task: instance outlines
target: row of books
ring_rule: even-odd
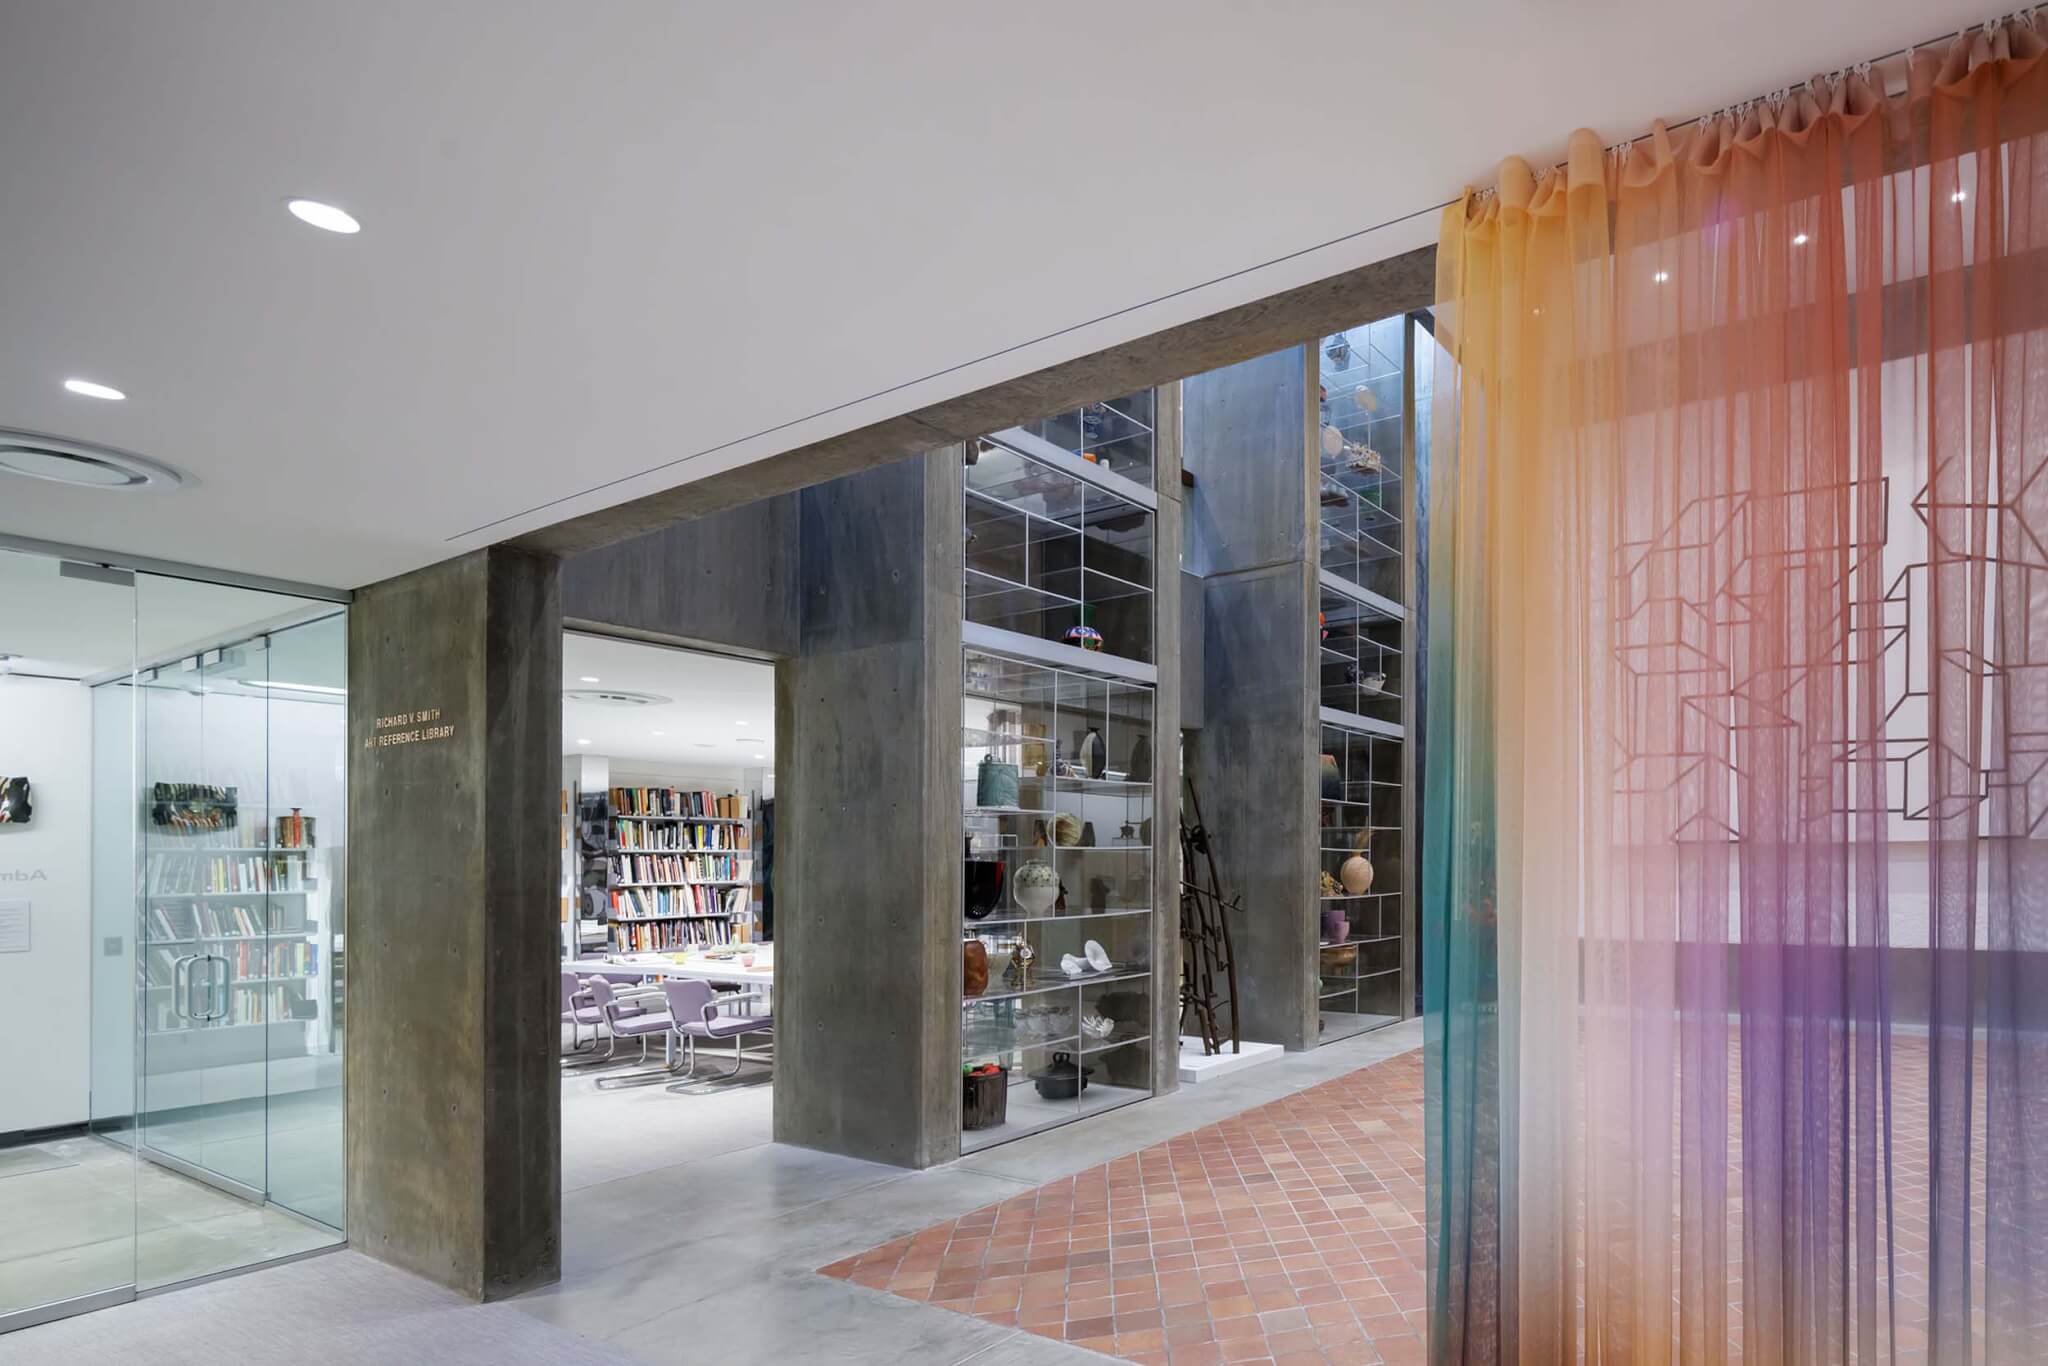
[[[612,857],[608,860],[611,881],[616,884],[630,884],[745,881],[751,878],[751,859],[733,854],[630,854]]]
[[[707,790],[691,791],[669,788],[640,788],[614,787],[609,790],[613,814],[685,818],[704,817],[735,820],[745,818],[745,798],[739,794],[720,795]]]
[[[221,905],[216,903],[187,906],[152,904],[149,909],[152,937],[164,939],[241,936],[258,937],[266,934],[263,908],[243,904]],[[305,933],[304,929],[271,931],[278,934]]]
[[[156,1004],[151,1012],[154,1018],[152,1033],[164,1033],[193,1028],[211,1029],[226,1025],[276,1024],[317,1018],[317,1004],[305,997],[297,984],[279,984],[229,991],[225,1017],[215,1021],[199,1021],[180,1014],[177,1002],[167,1001]]]
[[[146,892],[152,895],[170,895],[229,892],[296,891],[307,890],[301,859],[272,859],[260,854],[238,856],[216,855],[205,858],[151,858],[146,878]]]
[[[751,892],[747,887],[685,886],[672,888],[613,888],[610,893],[610,916],[613,921],[686,916],[731,916],[747,911]]]
[[[257,943],[221,944],[215,951],[227,959],[235,979],[268,978],[309,978],[318,974],[318,946],[303,942],[284,942],[266,946]],[[150,986],[176,986],[178,960],[192,956],[185,950],[153,945],[144,960],[145,979]]]
[[[627,850],[746,850],[751,848],[751,827],[745,824],[669,823],[632,820],[613,821],[612,841],[617,847]]]
[[[736,942],[734,927],[727,920],[675,921],[648,924],[612,924],[610,930],[612,949],[617,952],[639,952],[730,944]]]

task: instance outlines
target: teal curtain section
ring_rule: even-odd
[[[1424,993],[1430,1349],[1435,1362],[1494,1362],[1514,1359],[1501,1322],[1501,1305],[1513,1302],[1502,1286],[1501,1051],[1495,884],[1493,670],[1480,620],[1491,596],[1470,591],[1484,569],[1485,527],[1460,525],[1460,510],[1475,506],[1457,496],[1460,480],[1484,473],[1460,468],[1462,444],[1453,430],[1432,444],[1428,560],[1432,568],[1427,603],[1422,941]],[[1435,374],[1439,415],[1459,411],[1443,391],[1461,381],[1448,357],[1439,356]]]

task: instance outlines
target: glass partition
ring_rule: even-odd
[[[0,1025],[18,1047],[0,1051],[0,1332],[342,1242],[343,1176],[339,994],[345,806],[345,610],[336,604],[0,551],[0,866],[13,876],[0,884]]]

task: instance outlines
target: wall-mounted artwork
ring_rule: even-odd
[[[0,776],[0,824],[19,825],[29,823],[33,813],[30,782],[27,777]]]

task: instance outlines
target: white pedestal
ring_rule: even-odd
[[[1278,1060],[1285,1052],[1279,1044],[1245,1041],[1240,1051],[1233,1053],[1228,1042],[1224,1043],[1222,1051],[1214,1055],[1204,1056],[1201,1038],[1182,1036],[1178,1077],[1183,1085],[1198,1084],[1251,1067]]]

